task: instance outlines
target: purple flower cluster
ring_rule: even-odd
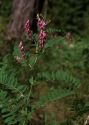
[[[40,18],[40,17],[37,13],[37,24],[40,31],[39,32],[39,36],[38,34],[39,40],[38,42],[40,43],[38,43],[40,48],[42,49],[43,48],[46,41],[46,35],[47,37],[46,30],[45,32],[46,26],[47,24],[45,20]],[[32,40],[33,35],[31,29],[30,21],[28,20],[27,20],[24,26],[24,30],[28,35],[30,40]],[[26,57],[24,45],[22,39],[19,44],[19,49],[21,53],[22,57],[22,59],[25,59]],[[19,60],[19,58],[16,59]]]
[[[30,30],[30,22],[31,21],[27,20],[24,26],[24,29],[27,34]]]
[[[40,48],[43,48],[46,40],[46,32],[43,30],[41,30],[39,36],[39,40]]]
[[[45,30],[46,26],[46,24],[45,20],[41,19],[43,20],[41,20],[38,14],[37,15],[37,22],[38,20],[37,24],[40,30]]]
[[[37,24],[40,30],[39,37],[39,44],[40,48],[43,48],[46,41],[46,37],[47,35],[45,30],[46,26],[46,21],[42,19],[42,21],[40,18],[38,14],[37,15],[37,22],[38,20]]]
[[[26,32],[28,35],[30,40],[32,40],[32,31],[30,30],[31,26],[30,28],[30,22],[31,21],[27,20],[24,26],[25,33]]]

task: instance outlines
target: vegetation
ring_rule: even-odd
[[[75,1],[67,0],[65,3],[63,0],[57,1],[52,0],[52,1],[48,0],[47,11],[47,18],[51,18],[52,22],[53,23],[45,22],[42,16],[41,18],[38,14],[37,20],[38,18],[38,32],[33,35],[27,20],[25,27],[25,31],[24,35],[21,40],[15,40],[9,48],[9,42],[5,38],[5,33],[6,27],[10,17],[12,3],[9,1],[2,1],[0,11],[0,20],[1,24],[0,31],[0,124],[3,125],[37,125],[79,125],[84,124],[89,112],[89,84],[88,86],[89,80],[89,38],[87,34],[88,32],[88,8],[89,4],[88,0],[82,1]],[[49,23],[46,29],[44,23]],[[43,21],[42,24],[42,27],[40,27],[40,21]],[[69,32],[73,32],[73,34],[68,35]],[[82,25],[84,21],[84,26]],[[53,9],[49,8],[53,7]]]
[[[65,0],[67,1],[62,0],[58,1],[52,0],[53,1],[49,0],[48,1],[48,6],[49,6],[47,10],[47,11],[49,15],[48,14],[49,19],[51,17],[54,26],[58,28],[59,27],[63,32],[68,31],[72,31],[74,34],[74,32],[81,35],[85,35],[89,32],[88,30],[89,22],[88,24],[89,20],[88,22],[89,18],[89,1],[87,0],[76,1],[72,0]]]

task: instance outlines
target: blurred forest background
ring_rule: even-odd
[[[84,35],[88,35],[89,30],[88,25],[89,27],[89,1],[87,0],[76,1],[72,0],[65,0],[67,1],[62,0],[58,1],[52,0],[45,0],[47,1],[43,2],[44,4],[43,8],[43,12],[46,17],[46,18],[51,19],[52,23],[50,24],[52,25],[56,28],[59,28],[64,33],[70,31],[77,34],[84,36]],[[6,30],[6,26],[9,21],[10,21],[11,13],[14,7],[15,10],[15,5],[12,4],[16,4],[16,1],[18,5],[19,4],[24,4],[15,0],[14,1],[4,0],[3,1],[1,0],[0,3],[0,32],[4,31]],[[32,10],[29,10],[29,7],[25,8],[24,11],[28,11],[27,12],[24,13],[30,13],[29,11],[37,11],[41,13],[42,12],[41,7],[42,7],[42,3],[41,0],[38,0],[34,3],[33,1],[32,6]],[[23,12],[19,12],[22,13],[19,15],[23,14]],[[37,4],[37,5],[33,5],[33,4]],[[39,3],[41,5],[38,5]],[[26,1],[25,4],[26,6]],[[29,4],[31,3],[30,1]],[[21,6],[24,7],[23,5]],[[30,18],[32,18],[31,16]],[[24,0],[23,1],[24,3]],[[38,9],[37,7],[38,6]]]
[[[17,99],[16,101],[15,94],[12,98],[13,90],[13,84],[10,89],[5,85],[9,84],[10,87],[13,80],[9,78],[5,80],[4,74],[9,74],[9,75],[14,73],[21,85],[26,84],[28,85],[29,78],[32,74],[35,79],[34,81],[38,80],[39,81],[36,86],[36,89],[34,89],[34,96],[31,97],[31,99],[36,100],[47,92],[51,90],[59,88],[63,89],[63,95],[60,94],[58,90],[56,94],[50,96],[49,98],[56,100],[57,97],[61,98],[68,94],[65,90],[71,91],[69,90],[76,91],[74,95],[60,100],[62,101],[56,101],[53,103],[49,103],[43,108],[38,109],[29,123],[32,125],[88,125],[89,119],[89,60],[89,0],[42,0],[0,0],[0,120],[0,125],[11,125],[9,124],[18,125],[29,125],[27,121],[27,117],[19,113],[17,109],[13,114],[8,107],[12,105],[17,107],[22,104],[23,107],[28,105],[23,104],[21,100],[16,104]],[[25,67],[25,64],[18,64],[15,59],[17,52],[18,54],[16,47],[18,43],[23,35],[25,22],[29,19],[31,23],[31,29],[35,35],[37,32],[37,16],[36,18],[37,13],[41,14],[43,18],[49,22],[48,27],[48,38],[46,46],[46,51],[42,57],[41,61],[38,61],[34,69],[30,71],[28,67]],[[24,111],[31,111],[31,107],[27,106],[28,110],[23,109]],[[11,94],[7,94],[8,98],[5,98],[4,92],[9,93]],[[34,47],[30,48],[30,51],[34,52]],[[13,122],[13,116],[17,121]],[[12,99],[13,104],[9,104]],[[5,81],[5,84],[1,84],[1,83]],[[28,118],[31,114],[27,114]],[[19,109],[21,111],[22,107],[21,106]],[[15,87],[19,88],[19,85]],[[33,52],[33,57],[35,55]],[[33,80],[31,78],[31,83]],[[32,57],[32,61],[34,60]],[[5,73],[1,73],[3,71]],[[5,100],[5,102],[2,101]],[[19,118],[19,120],[16,119]],[[34,40],[33,43],[34,45]],[[17,96],[18,98],[18,93]],[[3,99],[2,97],[3,94]],[[13,78],[14,79],[14,75]]]
[[[76,1],[72,0],[65,0],[67,1],[62,0],[58,1],[52,0],[48,0],[44,2],[46,3],[44,9],[46,16],[52,20],[52,24],[56,27],[62,29],[64,30],[62,31],[74,31],[72,32],[83,34],[88,32],[89,18],[89,1],[87,0]],[[5,0],[1,0],[0,3],[0,21],[1,23],[5,23],[9,21],[12,8],[12,5],[13,1]],[[4,27],[1,27],[1,31],[3,28]],[[18,1],[17,2],[18,4]]]

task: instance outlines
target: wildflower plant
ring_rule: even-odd
[[[36,62],[38,58],[38,56],[39,56],[43,53],[45,46],[47,35],[46,31],[47,21],[46,23],[45,19],[42,18],[41,20],[41,18],[38,13],[37,16],[37,20],[38,32],[37,34],[33,34],[32,30],[31,32],[31,27],[30,20],[27,20],[24,26],[24,31],[28,39],[28,43],[25,43],[27,42],[23,39],[25,38],[21,38],[20,42],[18,46],[20,54],[20,56],[18,55],[14,55],[16,56],[16,60],[21,63],[26,62],[24,63],[28,66],[30,66],[30,68],[33,68],[36,63]],[[34,53],[30,50],[32,49],[31,45],[35,46],[34,47],[33,50],[34,48]],[[26,49],[26,46],[29,46],[28,50],[29,50],[31,51],[27,51]],[[34,58],[33,60],[32,62],[32,58]],[[29,60],[30,57],[30,62]]]
[[[48,43],[47,38],[47,36],[46,27],[48,23],[42,17],[42,20],[38,13],[37,18],[38,34],[33,34],[31,30],[30,20],[29,20],[25,23],[24,30],[26,34],[27,38],[26,42],[24,38],[21,38],[19,44],[13,49],[15,49],[13,54],[15,58],[12,57],[13,60],[9,61],[8,60],[7,58],[3,60],[2,66],[0,69],[0,106],[1,114],[4,119],[4,123],[8,125],[16,125],[14,124],[23,125],[27,125],[31,123],[32,125],[32,121],[35,121],[34,114],[38,109],[43,107],[44,106],[49,102],[51,102],[64,97],[74,94],[73,90],[79,87],[80,83],[80,82],[67,72],[62,71],[62,70],[54,72],[40,72],[36,71],[37,67],[35,68],[37,65],[38,60],[42,58],[39,57],[42,57],[47,48],[48,48],[57,43]],[[46,83],[49,81],[55,82],[56,81],[64,81],[66,84],[65,90],[63,85],[62,89],[60,86],[58,89],[52,88],[54,89],[49,89],[46,94],[40,97],[36,100],[34,96],[34,89],[37,85],[42,84],[42,78]],[[14,67],[13,66],[11,62],[11,61],[15,60],[18,65]],[[25,72],[23,76],[20,80],[18,74],[23,73],[23,71]],[[25,76],[25,81],[24,78],[22,78]],[[40,67],[41,69],[41,64]]]

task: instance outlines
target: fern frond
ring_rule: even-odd
[[[27,85],[22,85],[19,83],[18,82],[16,78],[14,73],[10,74],[5,71],[6,70],[1,70],[0,73],[0,109],[2,116],[4,119],[4,123],[8,125],[12,125],[19,124],[23,121],[23,122],[27,121],[27,117],[26,118],[25,115],[27,116],[27,115],[28,112],[25,111],[27,107],[28,108],[30,107],[30,103],[28,106],[27,100],[29,103],[30,98],[31,97],[27,98],[30,92],[29,91],[29,87],[25,86]],[[29,112],[31,112],[30,110]]]
[[[38,106],[45,106],[47,103],[55,101],[63,98],[74,94],[74,92],[72,91],[67,90],[59,88],[59,89],[50,90],[48,93],[43,96],[41,96],[38,102]]]
[[[14,73],[10,74],[9,74],[6,72],[2,70],[0,72],[0,84],[3,88],[4,86],[4,90],[5,88],[9,90],[10,90],[15,93],[19,93],[21,97],[22,95],[23,97],[23,93],[26,91],[27,87],[24,85],[20,85],[15,77],[15,74]]]
[[[62,84],[64,87],[69,89],[72,90],[76,89],[80,87],[80,81],[76,78],[71,75],[73,74],[70,74],[70,73],[66,71],[60,71],[62,70],[50,73],[48,72],[39,73],[38,76],[39,79],[45,79],[47,81],[56,81],[64,83]]]

